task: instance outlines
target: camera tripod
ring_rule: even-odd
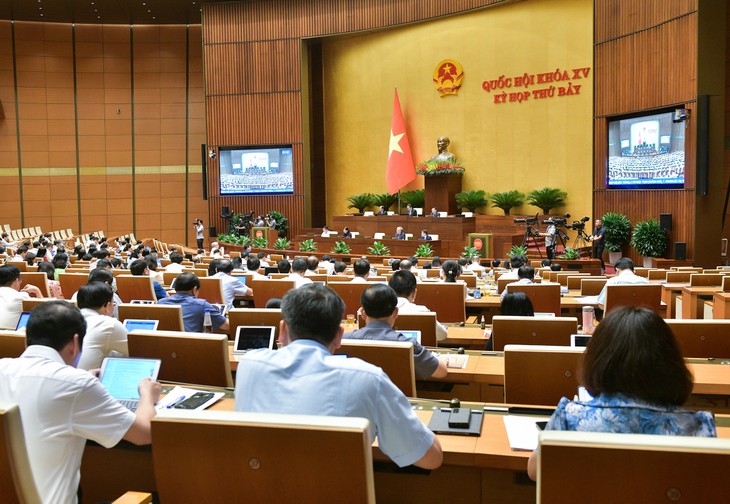
[[[536,250],[537,249],[539,256],[542,260],[543,257],[542,252],[535,238],[539,235],[539,229],[535,228],[530,224],[526,224],[526,228],[523,236],[522,245],[524,247],[527,249],[532,244]]]
[[[573,244],[573,249],[578,249],[587,248],[591,247],[591,243],[590,236],[585,232],[584,228],[580,228],[576,237]]]

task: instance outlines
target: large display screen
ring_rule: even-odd
[[[283,194],[290,194],[294,193],[292,150],[292,145],[285,146],[229,147],[219,148],[220,183],[220,195]]]
[[[677,118],[673,109],[636,116],[611,120],[608,125],[608,162],[607,187],[617,189],[684,188],[685,172],[685,138],[686,124],[683,119],[674,122]]]

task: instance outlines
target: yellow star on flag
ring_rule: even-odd
[[[396,151],[400,153],[404,153],[399,143],[401,139],[405,133],[402,133],[395,136],[391,128],[390,134],[389,155],[389,159],[392,153],[392,152]]]

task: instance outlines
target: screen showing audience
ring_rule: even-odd
[[[220,165],[220,195],[273,194],[290,194],[294,192],[292,151],[291,145],[271,147],[223,148],[219,149]]]

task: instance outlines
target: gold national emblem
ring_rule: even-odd
[[[442,97],[443,96],[453,94],[457,94],[463,79],[463,70],[460,64],[453,60],[446,59],[438,63],[433,74],[433,79],[434,85]]]

